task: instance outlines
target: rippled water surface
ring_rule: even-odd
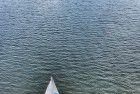
[[[140,0],[0,0],[0,94],[44,94],[46,88],[52,74],[59,90],[60,94],[140,94]]]

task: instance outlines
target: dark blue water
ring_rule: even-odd
[[[140,0],[0,0],[0,94],[44,94],[46,88],[52,74],[59,90],[60,94],[140,94]]]

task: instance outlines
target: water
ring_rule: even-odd
[[[0,94],[44,94],[46,88],[51,75],[54,77],[56,84],[61,94],[140,94],[140,0],[1,0],[0,3]]]

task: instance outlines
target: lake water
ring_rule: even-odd
[[[51,74],[53,76],[60,93],[61,94],[140,94],[140,0],[0,0],[0,94],[44,94],[46,88],[50,79]]]

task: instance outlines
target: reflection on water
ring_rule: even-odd
[[[140,5],[138,0],[68,0],[12,0],[2,0],[0,4],[0,94],[44,94],[47,85],[51,75],[53,75],[56,83],[61,94],[139,94],[140,92],[140,46],[140,30],[139,26],[140,22]]]

